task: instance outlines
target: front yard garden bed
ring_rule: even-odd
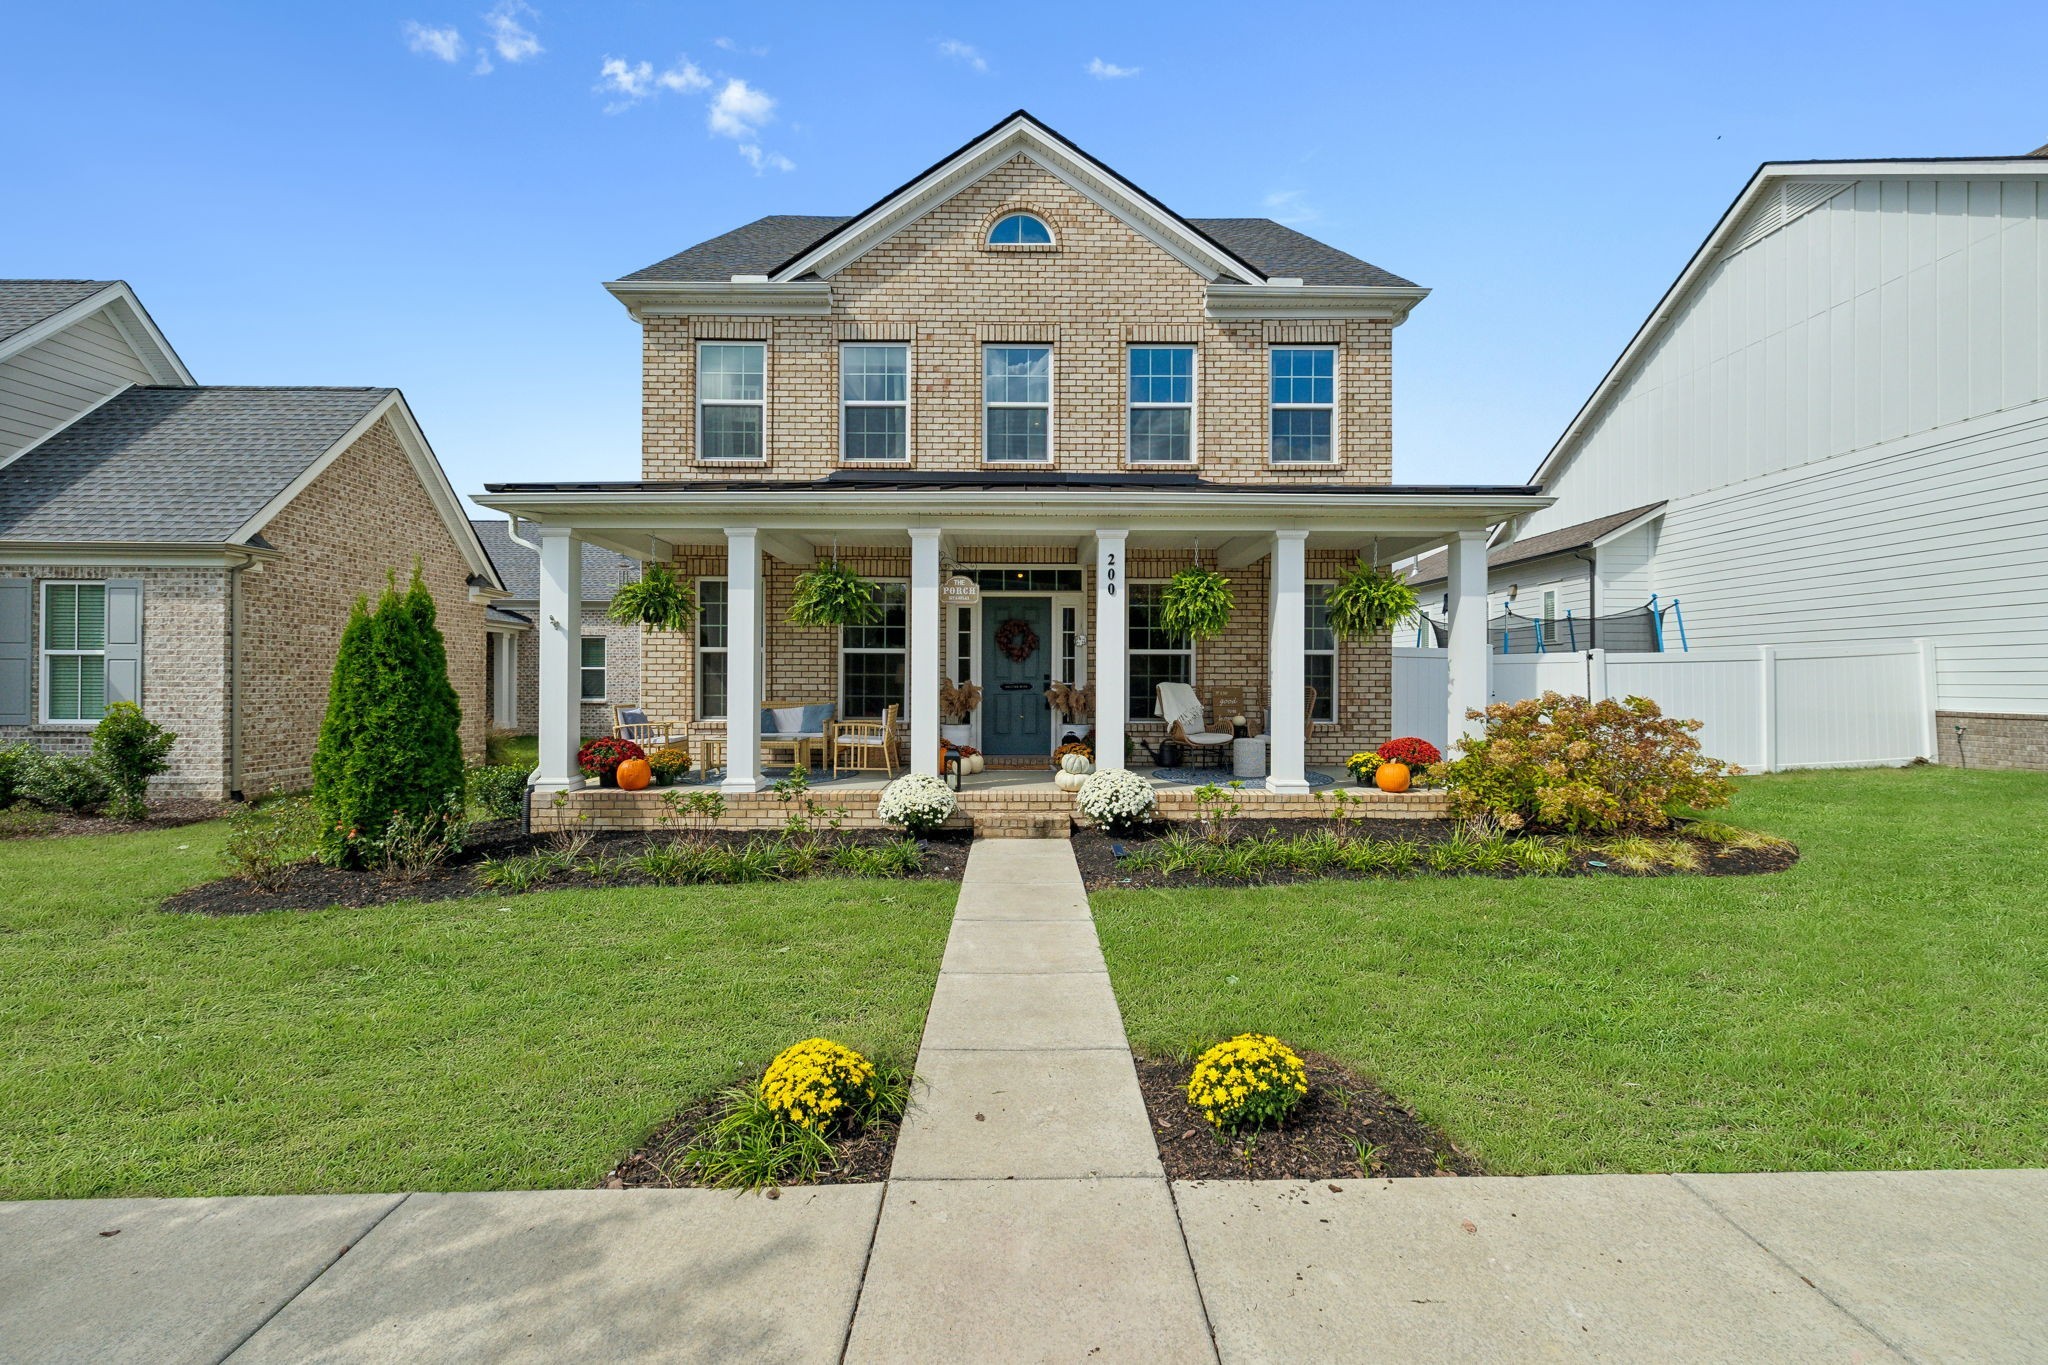
[[[475,826],[460,851],[426,875],[399,878],[379,868],[348,869],[306,860],[289,868],[278,885],[267,887],[238,876],[223,876],[179,892],[162,903],[165,911],[225,915],[334,907],[359,908],[402,902],[439,901],[483,895],[695,884],[726,885],[836,877],[958,880],[963,874],[972,838],[968,831],[944,831],[914,841],[892,831],[842,830],[791,838],[756,831],[707,829],[682,842],[668,832],[615,832],[590,835],[579,847],[567,846],[554,836],[522,834],[515,822],[499,821]]]
[[[177,828],[220,818],[234,810],[233,804],[192,798],[171,798],[152,801],[144,818],[136,820],[44,809],[22,802],[0,812],[0,839],[36,838],[137,833],[148,830]]]
[[[692,1105],[658,1127],[643,1144],[619,1162],[602,1181],[604,1188],[694,1188],[732,1184],[709,1180],[687,1160],[691,1150],[707,1136],[726,1108],[726,1099],[714,1095]],[[798,1178],[763,1183],[793,1186],[879,1182],[888,1177],[901,1124],[901,1117],[872,1119],[850,1134],[836,1136],[829,1140],[830,1154],[814,1172]]]
[[[1179,888],[1281,884],[1332,879],[1467,876],[1502,878],[1541,876],[1742,876],[1780,872],[1798,862],[1799,850],[1787,841],[1711,821],[1687,821],[1655,834],[1570,837],[1518,836],[1475,831],[1469,824],[1446,820],[1367,821],[1328,819],[1219,820],[1207,833],[1200,823],[1156,824],[1115,836],[1092,828],[1077,828],[1072,839],[1086,887],[1091,891],[1115,888]]]
[[[1248,1179],[1304,1179],[1308,1180],[1475,1175],[1484,1173],[1478,1162],[1358,1073],[1319,1053],[1303,1052],[1310,1089],[1280,1126],[1233,1136],[1218,1132],[1187,1099],[1190,1063],[1175,1059],[1138,1057],[1138,1078],[1167,1177],[1173,1180]]]

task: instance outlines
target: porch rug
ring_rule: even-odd
[[[1150,774],[1152,778],[1177,784],[1198,786],[1210,783],[1227,787],[1233,781],[1242,780],[1244,791],[1266,790],[1265,778],[1233,779],[1228,769],[1174,767],[1153,769]],[[1313,789],[1334,785],[1336,780],[1333,776],[1310,770],[1306,775],[1307,784]]]

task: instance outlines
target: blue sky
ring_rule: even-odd
[[[0,217],[0,275],[126,277],[204,383],[390,383],[404,388],[459,490],[489,481],[638,474],[637,329],[598,284],[766,212],[850,213],[1021,105],[1189,216],[1271,215],[1436,290],[1396,335],[1396,475],[1416,482],[1525,478],[1755,165],[1764,159],[2012,153],[2048,142],[2048,97],[2014,65],[2048,48],[2048,8],[2040,5],[1408,6],[705,6],[410,0],[398,5],[11,5],[0,72],[13,114],[8,183],[24,193]]]

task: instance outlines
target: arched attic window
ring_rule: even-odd
[[[1044,221],[1031,213],[1013,213],[1003,216],[990,230],[987,241],[991,245],[1051,245],[1053,241],[1052,233]]]

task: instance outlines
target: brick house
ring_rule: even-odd
[[[534,627],[539,611],[539,550],[506,519],[473,519],[471,525],[497,570],[508,594],[492,604],[487,622],[488,644],[487,713],[494,728],[517,734],[534,734],[538,723],[538,645]],[[581,736],[588,737],[611,732],[614,708],[639,704],[641,629],[609,618],[607,609],[618,586],[639,576],[638,560],[617,552],[592,546],[583,553],[578,667]]]
[[[106,281],[0,280],[0,744],[28,739],[51,751],[84,751],[107,703],[130,699],[179,736],[161,791],[214,799],[305,786],[339,636],[354,598],[381,591],[388,571],[406,577],[417,560],[436,599],[469,754],[483,751],[485,612],[503,588],[401,393],[389,388],[198,386],[126,284]]]
[[[993,758],[1041,762],[1070,733],[1091,728],[1109,766],[1132,739],[1149,751],[1162,736],[1156,688],[1169,680],[1245,707],[1249,729],[1270,738],[1270,792],[1306,793],[1314,772],[1389,736],[1391,659],[1387,640],[1336,641],[1322,623],[1323,594],[1362,555],[1383,563],[1449,543],[1461,572],[1449,708],[1484,705],[1484,537],[1501,520],[1547,504],[1534,489],[1393,484],[1392,333],[1428,291],[1336,248],[1263,218],[1186,219],[1028,114],[1020,111],[854,216],[773,216],[752,222],[606,285],[643,329],[643,477],[639,481],[493,484],[477,501],[531,522],[540,553],[540,787],[575,787],[575,647],[564,629],[588,545],[668,562],[697,584],[706,609],[692,633],[651,633],[642,643],[641,695],[653,716],[731,739],[723,787],[738,794],[762,787],[756,743],[762,698],[831,703],[842,720],[900,708],[911,769],[937,765],[941,676],[983,685],[968,740]],[[833,557],[877,581],[887,616],[872,629],[800,629],[784,624],[798,573]],[[1196,561],[1229,574],[1237,604],[1225,633],[1197,645],[1157,627],[1159,584]],[[1055,681],[1093,690],[1094,715],[1054,715],[1044,694]]]

